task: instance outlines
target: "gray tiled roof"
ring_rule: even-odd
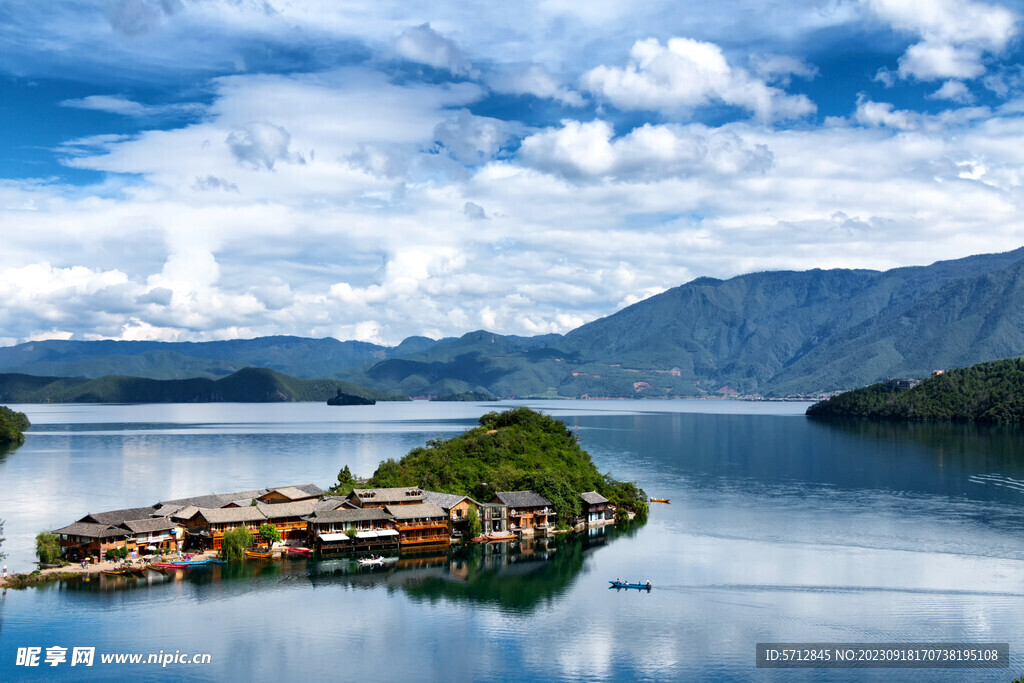
[[[248,507],[234,508],[201,508],[197,511],[211,524],[222,523],[261,522],[266,521],[266,517],[257,505]]]
[[[155,512],[155,507],[151,506],[147,507],[133,508],[109,511],[105,512],[91,513],[77,520],[81,522],[103,524],[110,525],[116,525],[128,520],[149,519]]]
[[[435,504],[448,511],[463,500],[467,499],[473,503],[478,504],[473,499],[465,495],[446,493],[423,490],[424,502]]]
[[[317,510],[306,517],[306,519],[315,523],[331,523],[342,522],[371,521],[391,519],[391,515],[381,508],[363,508],[359,509]]]
[[[315,502],[315,510],[335,510],[344,507],[351,507],[346,498],[335,496],[329,496]]]
[[[448,514],[438,505],[431,503],[421,503],[423,504],[405,505],[387,506],[383,508],[397,520],[425,518],[447,518]]]
[[[86,522],[76,522],[63,528],[54,530],[52,533],[74,535],[100,539],[115,537],[125,537],[128,533],[125,529],[106,524]]]
[[[362,501],[378,504],[400,503],[412,501],[419,502],[423,500],[423,491],[418,487],[397,487],[393,488],[363,489],[354,489],[353,494]]]
[[[539,494],[533,491],[517,491],[513,492],[499,492],[495,494],[499,501],[512,508],[546,507],[551,506],[551,502]]]
[[[610,501],[600,494],[594,491],[593,491],[580,494],[581,499],[586,503],[590,505],[594,505],[606,503]]]
[[[218,493],[170,500],[160,501],[160,505],[166,505],[193,506],[205,508],[218,508],[232,503],[233,501],[242,500],[250,501],[255,498],[266,493],[268,489],[254,489],[224,493]]]
[[[128,520],[119,525],[134,533],[142,533],[167,530],[175,528],[178,524],[165,518],[151,518],[143,520]]]
[[[262,494],[265,496],[271,493],[277,493],[292,501],[310,498],[312,496],[317,496],[320,494],[311,494],[294,486],[287,486],[270,489],[267,494]]]
[[[258,503],[255,507],[268,519],[278,519],[290,517],[301,517],[310,514],[315,508],[316,500],[306,500],[286,503],[271,504],[269,503]]]

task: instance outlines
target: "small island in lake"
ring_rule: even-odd
[[[327,400],[327,405],[336,406],[359,405],[375,405],[376,400],[367,397],[346,393],[338,389],[336,395]]]
[[[27,417],[24,413],[14,411],[4,406],[0,406],[0,444],[19,444],[24,442],[24,436],[23,432],[29,429],[30,423]]]
[[[892,379],[860,389],[843,393],[813,405],[807,411],[807,415],[813,417],[861,417],[890,420],[970,422],[1003,424],[1024,422],[1024,358],[1010,358],[948,371],[936,371],[927,379]]]
[[[483,391],[469,391],[465,392],[443,394],[430,399],[431,401],[444,402],[475,402],[496,401],[500,399],[489,392]]]

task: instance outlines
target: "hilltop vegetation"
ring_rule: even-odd
[[[985,363],[946,372],[926,380],[910,390],[895,389],[884,383],[841,394],[809,407],[807,414],[814,417],[832,417],[847,416],[897,420],[978,422],[989,423],[1024,423],[1024,359],[1017,358]]]
[[[426,446],[414,449],[399,461],[392,459],[382,462],[367,485],[373,487],[419,486],[432,490],[470,496],[485,503],[498,491],[534,490],[551,501],[561,522],[566,522],[581,512],[580,493],[595,490],[609,499],[613,504],[631,509],[644,519],[648,511],[646,493],[633,483],[617,481],[608,474],[600,474],[587,452],[580,447],[572,431],[562,422],[541,413],[523,407],[499,413],[493,411],[480,417],[479,426],[451,439],[429,441]]]
[[[24,413],[14,411],[4,406],[0,406],[0,444],[17,443],[21,443],[25,440],[23,432],[29,429],[30,423],[27,417]]]
[[[0,375],[0,400],[19,403],[65,402],[108,403],[231,402],[325,401],[341,392],[369,400],[407,400],[407,397],[389,394],[337,380],[308,380],[291,377],[263,368],[247,368],[219,380],[196,378],[181,380],[156,380],[136,377],[108,376],[95,379],[75,378],[40,377],[18,374]]]

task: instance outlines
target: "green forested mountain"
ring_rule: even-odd
[[[614,504],[628,507],[642,517],[647,515],[647,495],[634,484],[621,482],[599,472],[587,452],[579,446],[573,433],[564,423],[523,407],[507,411],[486,413],[479,420],[479,426],[451,439],[430,441],[426,446],[414,449],[399,461],[391,459],[381,462],[367,486],[376,487],[420,486],[432,490],[470,496],[485,503],[498,491],[534,490],[550,500],[561,521],[567,521],[581,512],[579,493],[597,490]]]
[[[638,397],[729,396],[737,393],[776,396],[806,395],[861,387],[892,376],[926,376],[934,369],[957,367],[1024,354],[1024,249],[883,272],[866,270],[819,270],[752,273],[725,280],[702,278],[674,288],[560,336],[516,337],[481,331],[437,341],[415,336],[392,348],[363,343],[284,337],[199,343],[46,341],[0,349],[0,370],[36,375],[94,377],[113,373],[155,378],[222,377],[247,366],[265,367],[296,377],[342,379],[383,391],[418,396],[488,392],[500,397]]]
[[[925,380],[911,389],[900,389],[895,382],[882,383],[840,394],[810,407],[806,413],[813,417],[866,417],[880,419],[1004,423],[1024,423],[1024,359],[1017,358],[990,362],[945,372]]]
[[[0,374],[0,401],[11,403],[78,402],[115,403],[206,402],[256,402],[325,401],[340,392],[373,400],[404,400],[408,397],[389,394],[337,380],[308,380],[291,377],[263,368],[247,368],[217,380],[198,378],[179,380],[160,380],[123,376],[106,376],[94,379],[76,378],[42,377],[20,374]]]

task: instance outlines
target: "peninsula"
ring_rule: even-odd
[[[843,393],[813,405],[807,411],[807,415],[813,417],[859,417],[890,420],[971,422],[1007,424],[1024,422],[1024,358],[1010,358],[948,371],[937,371],[927,379],[892,379],[860,389]]]
[[[4,406],[0,406],[0,445],[5,444],[19,444],[24,442],[24,431],[29,429],[30,423],[27,417],[24,413],[14,411]]]

